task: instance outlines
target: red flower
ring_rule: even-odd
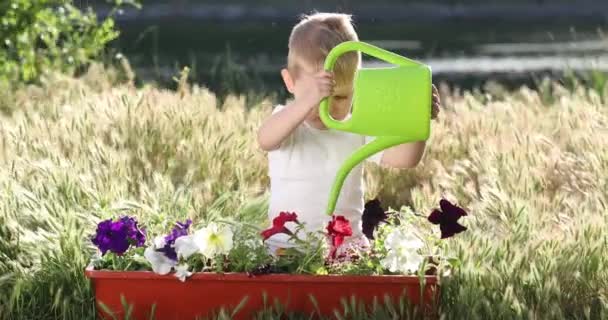
[[[331,249],[330,254],[331,258],[335,258],[336,253],[338,248],[343,244],[345,238],[352,235],[352,229],[348,220],[343,216],[332,216],[332,221],[330,221],[327,227],[327,232],[331,239]]]
[[[286,222],[297,222],[297,215],[295,212],[291,213],[287,212],[280,212],[280,215],[274,218],[272,227],[261,232],[263,239],[265,240],[278,233],[292,234],[290,230],[285,227]]]

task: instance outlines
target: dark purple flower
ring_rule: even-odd
[[[121,255],[125,253],[131,245],[138,247],[145,245],[145,235],[143,231],[139,229],[137,221],[131,217],[125,216],[116,221],[110,219],[102,221],[98,224],[95,236],[92,239],[92,243],[96,245],[103,255],[108,251]]]
[[[428,217],[428,220],[432,223],[440,226],[441,235],[441,239],[443,239],[451,237],[468,229],[457,222],[460,218],[468,215],[464,209],[457,206],[445,199],[440,199],[440,209],[434,209]]]
[[[93,237],[92,242],[96,245],[103,255],[111,248],[112,237],[111,236],[112,220],[108,219],[100,222],[97,227],[96,235]]]
[[[166,244],[161,248],[157,249],[157,251],[162,252],[166,255],[165,256],[177,262],[177,254],[174,247],[175,240],[180,237],[188,235],[188,229],[192,222],[190,218],[184,223],[177,222],[175,227],[172,229],[171,233],[167,235],[164,239]]]
[[[137,246],[135,247],[140,247],[144,245],[146,239],[145,235],[144,230],[138,228],[138,223],[135,219],[131,217],[126,216],[121,218],[121,221],[124,225],[127,230],[127,237],[129,240],[130,244]]]
[[[368,239],[373,240],[374,238],[373,234],[381,222],[387,222],[388,215],[382,207],[380,202],[377,198],[366,203],[362,217],[362,231]]]

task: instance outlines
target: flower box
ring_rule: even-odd
[[[282,314],[302,314],[307,317],[336,315],[362,312],[365,307],[368,311],[411,312],[413,307],[426,316],[434,317],[439,296],[438,276],[448,274],[453,258],[447,258],[430,248],[426,248],[427,254],[421,254],[425,243],[404,215],[388,219],[381,207],[375,208],[377,219],[372,228],[363,227],[363,231],[374,231],[373,246],[345,241],[353,235],[349,220],[342,216],[332,216],[324,234],[307,233],[306,241],[296,235],[305,226],[298,222],[296,213],[282,212],[272,220],[272,226],[264,231],[234,222],[210,222],[193,233],[188,232],[192,221],[176,222],[169,234],[149,239],[134,217],[124,216],[116,220],[109,219],[99,222],[95,234],[91,239],[99,254],[84,273],[92,281],[99,318],[104,319],[205,319],[223,313],[237,319],[251,319],[260,311],[282,318]],[[467,229],[456,222],[466,212],[442,200],[441,205],[444,212],[435,209],[428,219],[432,224],[439,224],[443,240]],[[272,237],[288,235],[290,247],[274,248],[265,241]],[[293,232],[285,226],[289,223],[295,223],[296,227]],[[378,221],[387,221],[378,228]],[[401,313],[389,317],[401,318]],[[432,237],[426,240],[433,243]]]
[[[414,305],[420,307],[425,314],[433,313],[439,290],[436,276],[391,276],[301,275],[271,274],[252,277],[243,273],[195,273],[185,282],[181,282],[173,275],[160,275],[146,271],[133,271],[127,272],[94,270],[90,266],[85,273],[93,283],[98,314],[101,319],[112,319],[99,304],[103,303],[117,318],[122,318],[126,311],[121,301],[121,294],[132,309],[132,319],[151,319],[151,313],[154,309],[154,319],[189,319],[204,318],[223,308],[229,311],[234,309],[244,301],[234,319],[251,319],[255,312],[264,309],[264,305],[272,306],[277,300],[286,312],[296,312],[308,315],[314,314],[333,315],[335,310],[342,311],[341,300],[355,296],[357,300],[371,306],[375,298],[383,305],[386,295],[395,301],[405,296]],[[318,308],[313,301],[310,296],[315,298]]]

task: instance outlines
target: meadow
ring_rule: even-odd
[[[225,216],[259,225],[265,222],[268,188],[266,155],[256,146],[255,133],[262,119],[269,114],[274,102],[269,98],[249,108],[244,97],[230,96],[219,105],[214,93],[181,80],[176,91],[148,85],[137,87],[110,70],[94,66],[80,78],[48,75],[39,86],[22,86],[17,89],[0,88],[0,308],[0,319],[94,319],[94,302],[91,288],[82,271],[95,251],[89,240],[98,221],[124,213],[134,214],[145,224],[164,231],[174,221],[188,217],[203,222]],[[608,86],[590,88],[574,82],[567,86],[550,81],[536,91],[523,87],[512,92],[462,92],[442,87],[444,109],[434,123],[425,156],[417,168],[399,171],[366,166],[367,198],[377,197],[396,211],[405,208],[426,216],[443,196],[466,208],[471,215],[460,220],[469,230],[446,241],[447,252],[462,262],[443,283],[440,310],[442,319],[608,319],[608,108]]]

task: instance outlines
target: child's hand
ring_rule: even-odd
[[[432,86],[432,102],[431,119],[436,119],[440,111],[441,105],[440,96],[438,90],[434,84]]]
[[[333,92],[333,88],[335,83],[332,73],[325,71],[321,71],[313,75],[309,74],[301,74],[296,81],[294,89],[294,95],[296,99],[301,101],[307,107],[311,109],[317,106],[323,98],[330,96]]]
[[[309,74],[303,73],[298,76],[290,90],[294,94],[295,99],[289,103],[284,109],[275,113],[263,123],[258,132],[258,142],[262,150],[269,151],[275,150],[279,148],[285,139],[287,139],[301,123],[312,116],[319,117],[317,107],[322,99],[333,94],[334,81],[333,74],[329,72],[322,71],[315,74]]]

